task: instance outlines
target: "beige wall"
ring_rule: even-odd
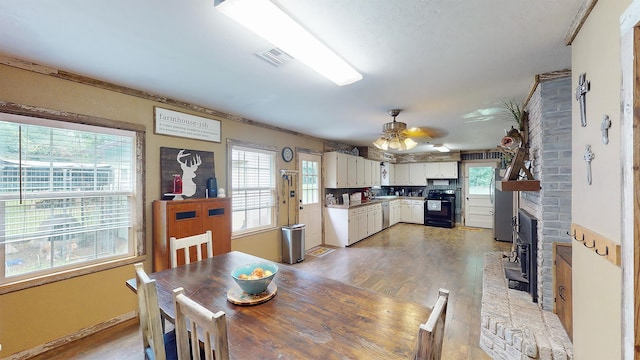
[[[204,116],[211,117],[139,98],[55,78],[0,64],[0,100],[50,109],[146,125],[146,205],[146,247],[151,250],[151,202],[160,198],[159,165],[159,150],[160,146],[188,148],[215,152],[215,170],[219,187],[227,188],[226,139],[233,139],[275,146],[280,149],[284,146],[322,151],[323,143],[319,140],[233,121],[221,119],[222,140],[221,144],[153,134],[153,107],[158,106]],[[132,265],[16,292],[0,295],[0,358],[35,347],[133,311],[136,306],[135,295],[124,286],[125,281],[134,276]],[[280,231],[278,230],[232,240],[232,250],[239,250],[276,261],[280,261]],[[279,201],[279,225],[285,225],[287,221],[286,206]],[[295,169],[295,161],[286,164],[278,157],[278,168]],[[151,270],[150,255],[145,263],[147,270]]]
[[[584,73],[591,82],[591,89],[587,95],[587,127],[581,127],[578,101],[573,101],[572,162],[572,221],[619,243],[621,235],[622,183],[620,118],[620,81],[621,77],[619,19],[631,0],[618,1],[599,1],[572,44],[572,85],[577,87],[579,74]],[[621,299],[622,287],[622,269],[603,259],[590,250],[573,241],[573,330],[574,354],[576,359],[619,359],[622,355]],[[583,158],[586,144],[590,144],[595,157],[592,163],[593,184],[588,186],[586,178],[586,164]],[[610,140],[608,146],[601,142],[600,122],[605,114],[611,118],[613,124],[609,134]]]

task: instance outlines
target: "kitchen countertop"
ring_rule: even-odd
[[[423,196],[390,196],[382,198],[376,198],[356,204],[351,204],[347,205],[343,204],[329,204],[325,205],[326,208],[349,209],[351,209],[363,206],[395,200],[400,200],[404,199],[409,200],[424,200]]]

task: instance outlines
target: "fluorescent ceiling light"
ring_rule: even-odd
[[[293,20],[269,0],[214,0],[215,8],[257,34],[269,42],[340,86],[351,84],[362,79],[362,75],[353,68],[331,50]]]
[[[433,147],[437,150],[441,152],[450,152],[450,149],[445,146],[446,145],[440,144],[434,144]]]

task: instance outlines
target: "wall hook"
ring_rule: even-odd
[[[607,256],[609,253],[609,249],[607,245],[605,248],[605,252],[603,254],[599,252],[599,249],[595,249],[596,254],[600,255],[601,256]]]
[[[592,240],[592,246],[588,246],[586,243],[586,242],[583,241],[583,245],[588,248],[594,248],[596,246],[595,241],[596,240]]]
[[[568,231],[565,233],[569,236],[576,240],[577,240],[576,235],[576,231],[577,230],[573,229],[573,234],[572,234]]]

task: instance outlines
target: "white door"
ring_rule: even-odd
[[[320,199],[321,193],[320,188],[321,180],[321,156],[317,155],[302,153],[298,153],[299,164],[297,169],[300,169],[298,190],[299,196],[299,215],[300,223],[305,225],[305,250],[318,246],[322,244],[322,207]]]
[[[491,198],[494,191],[494,170],[497,164],[493,162],[489,163],[466,163],[465,170],[465,226],[488,228],[493,228],[494,220],[494,212],[492,198]]]

